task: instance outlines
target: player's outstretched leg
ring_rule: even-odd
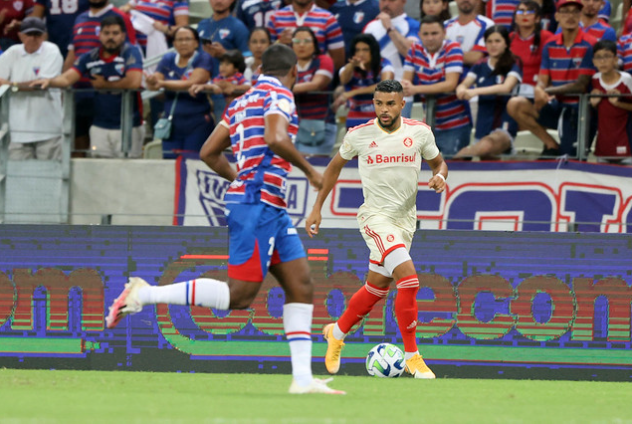
[[[401,335],[404,343],[406,363],[405,370],[416,378],[423,379],[434,379],[435,375],[425,363],[417,348],[416,339],[416,331],[418,311],[416,298],[419,287],[419,283],[417,275],[413,274],[406,277],[402,278],[397,281],[397,295],[395,303],[395,311]]]
[[[167,304],[203,306],[225,310],[229,309],[230,303],[230,291],[227,283],[209,278],[202,278],[164,286],[152,286],[139,277],[130,277],[123,291],[110,307],[106,320],[107,328],[114,328],[124,317],[141,311],[144,305],[163,303]]]
[[[341,358],[341,352],[344,345],[343,341],[346,335],[354,325],[361,321],[364,316],[368,314],[376,303],[388,295],[388,287],[384,288],[377,287],[367,281],[364,286],[357,291],[352,297],[348,307],[338,321],[334,323],[326,325],[323,329],[323,335],[328,344],[325,359],[325,364],[328,372],[334,374],[338,372],[340,368]]]

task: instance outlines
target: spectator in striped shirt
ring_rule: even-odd
[[[414,43],[406,58],[404,65],[404,75],[402,83],[405,95],[410,96],[417,94],[424,96],[432,95],[436,97],[435,122],[435,133],[436,143],[444,156],[451,156],[470,143],[472,125],[466,107],[466,102],[458,99],[454,93],[463,71],[463,54],[459,44],[445,38],[445,30],[441,20],[436,16],[427,16],[422,19],[420,33],[421,43]],[[416,76],[418,83],[412,84]]]
[[[513,17],[520,1],[521,0],[486,0],[486,15],[492,19],[496,25],[504,25],[507,29],[511,29]]]
[[[489,27],[494,25],[494,21],[484,16],[477,14],[478,5],[480,0],[456,0],[458,11],[458,15],[445,23],[447,38],[451,40],[459,43],[463,52],[463,61],[467,68],[480,60],[485,54],[485,45],[483,37],[485,30]]]
[[[304,154],[329,155],[335,142],[335,138],[327,137],[326,120],[330,111],[330,96],[326,94],[315,94],[314,92],[328,91],[333,77],[334,67],[332,59],[328,56],[321,53],[314,32],[308,27],[298,27],[293,35],[293,49],[298,59],[297,68],[297,81],[293,88],[293,92],[296,97],[297,110],[299,118],[299,129],[296,140],[296,148]]]
[[[291,4],[279,10],[271,17],[267,27],[271,34],[273,42],[278,42],[289,45],[292,45],[293,34],[296,28],[305,26],[311,28],[315,35],[321,52],[328,52],[332,59],[336,69],[340,69],[345,64],[345,49],[344,40],[341,27],[332,13],[315,5],[314,0],[292,0]]]
[[[605,40],[617,41],[615,30],[609,25],[601,20],[599,14],[604,4],[603,0],[581,0],[583,5],[580,21],[580,27],[583,28],[583,31],[588,33],[598,40],[604,39]]]
[[[154,20],[153,27],[164,34],[167,38],[172,38],[178,28],[189,24],[189,9],[187,0],[162,0],[158,1],[146,0],[131,0],[120,9],[128,14],[132,9],[140,12]],[[147,43],[147,35],[139,31],[135,31],[139,46],[145,51]]]
[[[544,142],[543,157],[549,157],[567,154],[572,156],[576,155],[579,97],[573,94],[586,92],[595,69],[592,64],[592,46],[597,41],[591,36],[583,32],[578,25],[583,4],[578,0],[559,0],[556,17],[562,30],[561,34],[556,34],[544,47],[541,66],[535,91],[534,103],[524,97],[515,97],[510,100],[507,107],[509,113],[521,127],[529,130]],[[558,129],[561,142],[560,146],[547,132],[545,127]],[[561,124],[558,128],[558,121],[562,117]]]
[[[619,59],[622,63],[622,69],[628,73],[632,72],[632,33],[627,35],[622,35],[619,39],[617,43],[617,54]]]

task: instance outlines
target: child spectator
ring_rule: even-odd
[[[239,50],[230,50],[220,57],[219,73],[220,75],[212,79],[212,83],[204,84],[194,84],[190,89],[191,95],[196,95],[202,92],[211,92],[215,94],[223,94],[225,99],[226,109],[234,99],[252,87],[243,74],[246,68],[244,57]],[[215,117],[217,121],[220,117]]]
[[[347,129],[365,123],[369,120],[375,118],[375,111],[373,103],[373,95],[377,82],[394,78],[394,70],[388,59],[381,58],[379,44],[371,34],[360,34],[354,38],[350,47],[351,57],[348,64],[339,71],[341,85],[344,84],[345,91],[338,99],[336,103],[347,102],[349,110],[346,121]]]
[[[592,97],[590,101],[592,106],[598,110],[598,128],[595,155],[605,157],[628,157],[628,164],[631,155],[630,132],[632,121],[629,116],[632,109],[632,97]],[[617,64],[616,44],[609,40],[602,40],[595,44],[593,52],[593,62],[598,71],[592,78],[593,89],[591,93],[596,95],[611,94],[632,94],[632,76],[625,72],[618,72]]]
[[[456,154],[455,158],[478,156],[482,159],[489,159],[503,153],[511,152],[512,141],[517,132],[517,123],[507,114],[506,107],[509,96],[522,79],[522,73],[516,59],[510,49],[509,31],[503,25],[495,25],[485,31],[484,37],[488,56],[474,65],[464,80],[456,89],[457,97],[462,100],[469,100],[475,96],[479,96],[475,135],[476,143],[465,147]],[[470,88],[474,83],[477,88]]]
[[[451,17],[449,9],[449,4],[448,0],[422,0],[420,3],[421,18],[428,16],[437,16],[443,21],[448,21]]]
[[[534,89],[536,84],[542,58],[542,54],[543,46],[554,36],[550,31],[542,30],[541,23],[542,18],[540,5],[535,0],[522,0],[516,11],[514,21],[514,32],[510,33],[511,49],[512,53],[520,59],[522,65],[523,77],[520,87],[520,95],[529,98],[534,98]]]

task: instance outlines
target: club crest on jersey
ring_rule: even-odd
[[[33,71],[36,76],[38,76],[40,71],[40,67],[33,67]]]
[[[121,75],[124,74],[125,70],[125,65],[121,63],[122,64],[115,64],[115,69],[117,73]]]
[[[576,57],[572,59],[573,65],[574,63],[575,68],[579,68],[581,64],[583,58],[581,57]]]
[[[387,239],[388,242],[393,242],[394,240],[394,236],[391,234],[389,234],[386,239]]]
[[[354,14],[353,21],[356,24],[360,24],[364,19],[364,12],[360,11],[358,11]]]
[[[228,29],[220,29],[219,31],[220,39],[224,39],[228,37],[230,34],[230,30]]]
[[[406,137],[403,141],[404,146],[408,148],[409,148],[413,145],[413,141],[410,137]]]
[[[19,0],[17,0],[13,2],[13,6],[16,11],[21,11],[23,8],[23,1]]]

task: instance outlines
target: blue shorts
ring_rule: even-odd
[[[253,204],[233,204],[226,204],[227,220],[229,231],[229,249],[228,276],[233,279],[261,283],[266,275],[270,266],[305,257],[305,251],[301,241],[286,211],[263,203]]]

